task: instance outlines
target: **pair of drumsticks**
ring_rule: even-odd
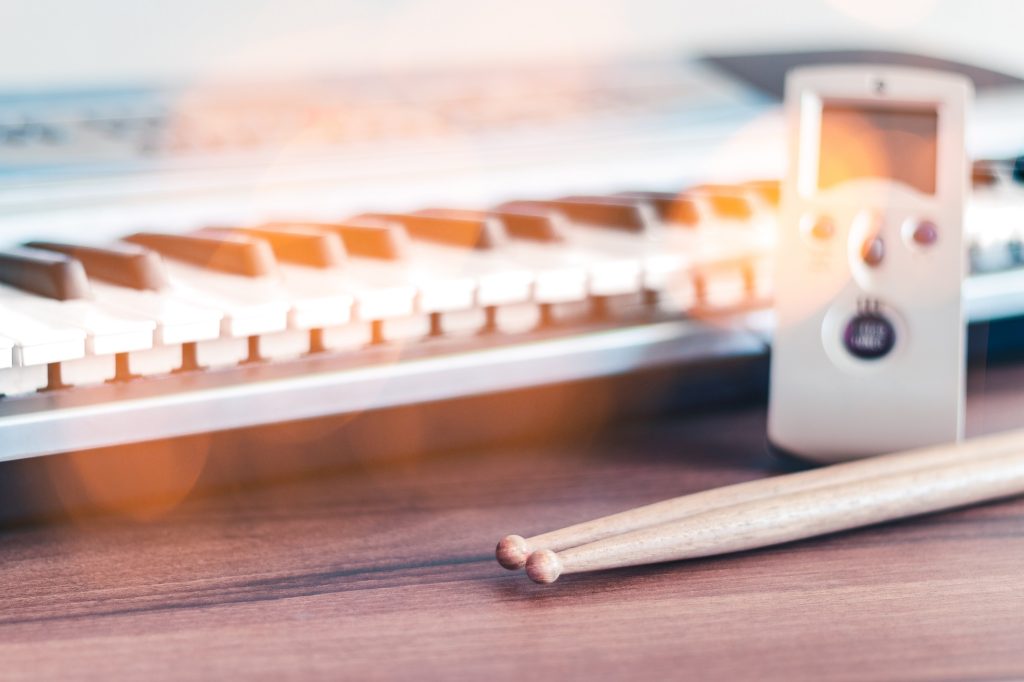
[[[1024,429],[965,442],[918,449],[733,485],[686,495],[527,538],[511,534],[499,542],[496,553],[499,564],[509,569],[524,568],[534,582],[551,583],[564,574],[702,557],[748,550],[906,517],[934,512],[1024,493]]]

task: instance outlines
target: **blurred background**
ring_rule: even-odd
[[[33,89],[63,84],[164,83],[223,78],[246,80],[437,67],[541,64],[702,52],[884,47],[935,54],[1019,73],[1024,69],[1024,46],[1018,30],[1024,18],[1024,5],[1014,0],[788,0],[784,2],[640,0],[523,0],[516,3],[462,0],[184,0],[170,3],[159,0],[4,1],[0,3],[0,87]]]

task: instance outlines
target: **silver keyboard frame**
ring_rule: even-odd
[[[626,326],[598,325],[588,330],[570,329],[493,339],[440,339],[402,348],[382,346],[343,354],[315,355],[292,361],[267,363],[98,386],[66,389],[0,400],[0,461],[328,416],[619,375],[655,368],[763,355],[769,350],[756,313],[741,313],[708,320],[678,319]]]

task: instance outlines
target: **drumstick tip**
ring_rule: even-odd
[[[505,568],[511,570],[521,569],[525,565],[530,552],[527,542],[522,536],[512,534],[505,537],[498,544],[496,550],[496,557],[499,564]]]
[[[558,579],[562,571],[562,562],[556,553],[548,549],[543,549],[532,553],[527,560],[526,565],[526,571],[528,576],[535,582],[543,584],[548,584],[553,582]]]

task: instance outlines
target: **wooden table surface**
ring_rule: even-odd
[[[764,407],[756,405],[673,419],[629,423],[565,446],[498,448],[353,467],[344,472],[232,494],[193,498],[148,521],[123,515],[9,529],[0,533],[0,678],[211,679],[240,676],[262,679],[636,679],[979,679],[1024,677],[1024,499],[999,503],[729,557],[567,577],[548,587],[496,566],[492,547],[505,532],[533,533],[675,495],[776,473],[778,464],[763,452]],[[973,375],[968,431],[979,433],[1024,425],[1024,365]]]

